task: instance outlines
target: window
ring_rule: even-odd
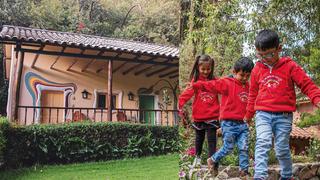
[[[100,108],[106,108],[106,95],[104,94],[98,94],[98,100],[97,107]]]
[[[99,93],[98,96],[97,107],[100,108],[106,108],[107,100],[107,95],[104,93]],[[112,95],[111,109],[112,109],[116,108],[116,102],[117,104],[116,98],[117,100],[117,95]]]

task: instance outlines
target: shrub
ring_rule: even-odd
[[[7,149],[5,159],[7,167],[28,166],[38,163],[42,164],[63,163],[106,160],[126,158],[127,157],[135,157],[164,154],[178,151],[178,132],[177,127],[166,127],[128,124],[124,123],[71,123],[73,124],[53,125],[35,125],[23,127],[13,127],[8,129],[7,138]]]
[[[314,139],[310,141],[310,145],[307,151],[308,152],[308,156],[317,161],[319,160],[317,156],[320,156],[320,140],[316,139]]]
[[[4,117],[0,117],[0,167],[1,169],[4,164],[4,154],[6,147],[6,137],[5,135],[7,128],[8,130],[9,124],[6,118]]]
[[[315,111],[315,114],[306,113],[302,113],[301,116],[301,120],[296,124],[301,128],[308,127],[314,125],[319,125],[320,123],[320,109],[319,109]]]

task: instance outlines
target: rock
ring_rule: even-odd
[[[229,178],[238,177],[239,177],[239,169],[240,168],[236,167],[232,166],[234,167],[228,167],[230,168],[226,169],[226,173],[228,174]]]
[[[312,164],[310,169],[310,173],[312,173],[312,176],[316,176],[318,168],[319,168],[319,165],[317,164]]]
[[[312,178],[313,176],[311,172],[309,167],[307,166],[306,166],[302,168],[298,176],[301,180],[306,180]]]
[[[221,172],[217,175],[216,179],[221,180],[225,180],[229,179],[229,177],[227,173],[223,171]]]
[[[269,175],[267,179],[270,180],[275,180],[280,178],[279,171],[279,169],[275,168],[273,169],[269,169],[268,173]]]
[[[320,180],[319,177],[314,177],[309,180]]]
[[[293,176],[298,176],[300,171],[303,166],[300,164],[296,164],[294,165],[293,166],[293,171],[292,169]]]

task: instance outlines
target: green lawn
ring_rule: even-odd
[[[66,165],[57,165],[36,167],[19,169],[20,170],[0,171],[0,179],[16,180],[20,179],[27,180],[69,180],[88,179],[92,180],[96,179],[103,180],[121,180],[131,179],[136,180],[162,180],[166,179],[170,180],[174,179],[178,179],[178,164],[179,158],[177,154],[163,156],[142,158],[138,159],[132,159],[113,161],[102,162],[92,163],[86,163]]]

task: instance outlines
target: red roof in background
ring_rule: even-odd
[[[302,139],[309,139],[313,138],[313,134],[310,132],[301,128],[300,128],[293,124],[292,127],[292,131],[290,135],[291,138]]]

